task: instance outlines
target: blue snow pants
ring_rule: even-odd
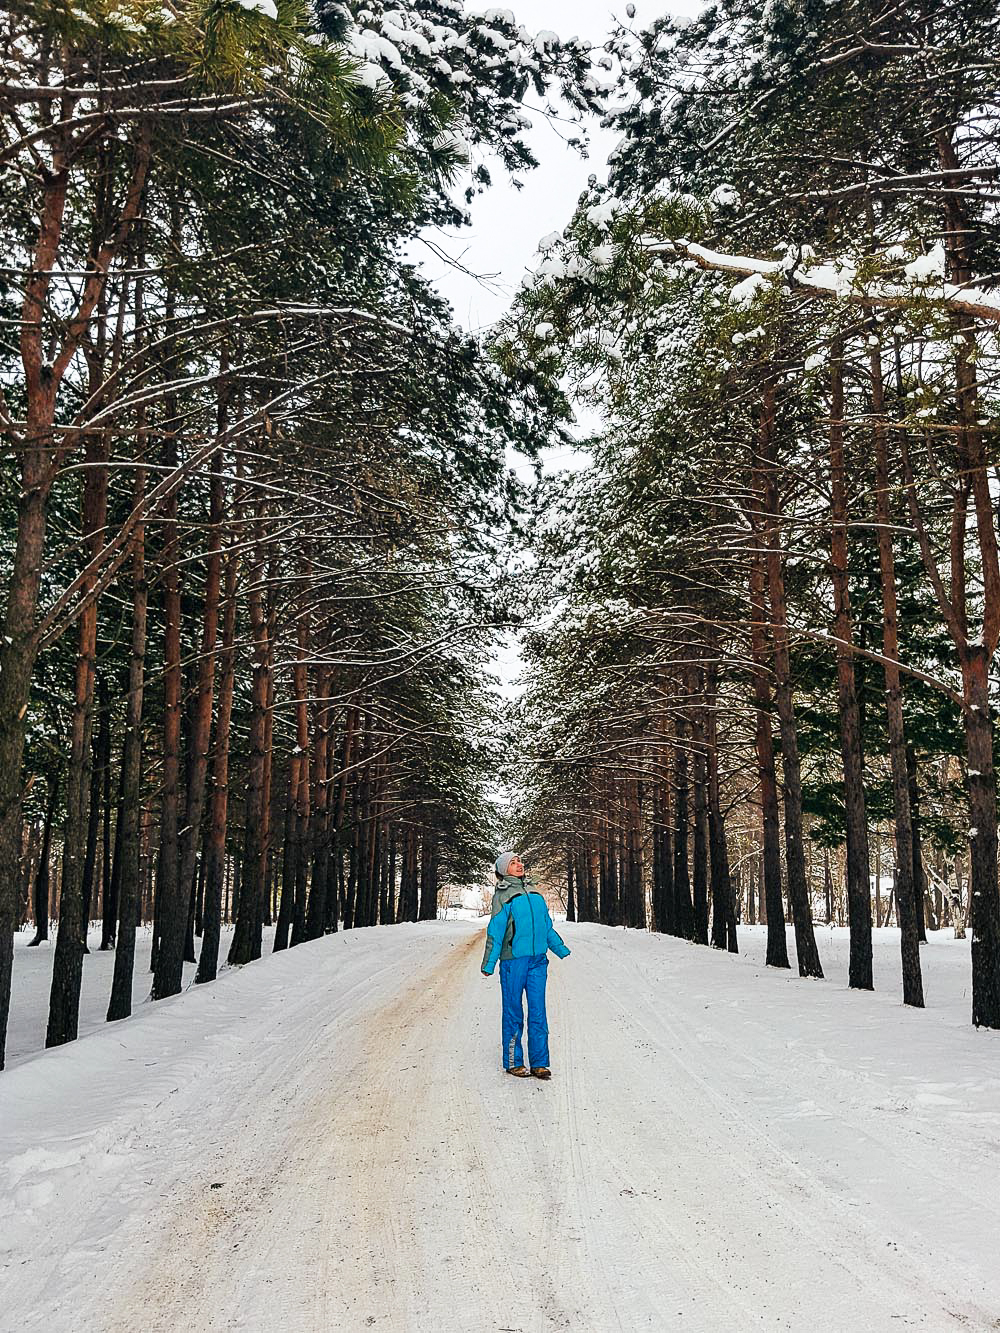
[[[545,996],[548,962],[547,953],[503,960],[499,964],[502,999],[502,1025],[503,1065],[505,1069],[523,1066],[522,1035],[524,1024],[523,996],[527,995],[527,1038],[531,1068],[549,1067],[548,1030],[545,1003]]]

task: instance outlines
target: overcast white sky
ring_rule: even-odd
[[[602,180],[606,177],[606,159],[617,138],[594,121],[589,121],[590,155],[587,160],[566,145],[557,132],[574,133],[576,126],[552,126],[543,114],[528,108],[535,124],[530,138],[540,166],[522,175],[522,190],[515,189],[498,166],[493,173],[495,185],[472,204],[473,225],[444,239],[448,251],[475,273],[499,275],[489,288],[447,266],[418,244],[412,257],[423,262],[424,271],[450,299],[461,324],[479,330],[501,317],[534,254],[539,238],[566,225],[592,171]],[[607,0],[503,0],[529,32],[550,28],[564,38],[577,34],[601,46],[613,26],[616,13],[624,17],[625,0],[612,6]],[[693,15],[703,8],[702,0],[637,0],[634,24],[643,25],[664,12]],[[469,0],[469,9],[486,9],[487,0]]]
[[[604,181],[607,171],[607,156],[616,143],[616,135],[602,129],[596,119],[586,124],[590,142],[588,159],[567,146],[557,130],[569,136],[578,128],[570,125],[552,126],[543,114],[528,108],[535,124],[530,138],[540,167],[522,174],[522,190],[514,189],[500,167],[492,168],[494,186],[476,199],[472,207],[473,226],[436,239],[473,274],[492,275],[488,283],[477,281],[437,258],[422,243],[415,246],[410,255],[451,302],[460,323],[476,332],[487,327],[503,315],[535,253],[539,238],[562,228],[568,221],[591,172]],[[565,38],[576,34],[601,46],[613,26],[615,13],[624,16],[625,0],[614,6],[603,0],[501,0],[531,32],[549,28]],[[694,15],[703,8],[702,0],[674,0],[669,4],[637,0],[635,24],[640,25],[665,12]],[[506,635],[494,666],[501,678],[503,694],[515,693],[512,682],[520,666],[515,635]],[[574,465],[574,456],[555,451],[546,456],[546,466],[556,469]],[[513,457],[510,465],[528,478],[531,464]],[[487,0],[469,0],[469,8],[486,8]]]
[[[475,273],[498,275],[489,288],[445,265],[425,250],[424,271],[452,301],[459,322],[477,331],[502,316],[542,236],[566,224],[591,171],[603,178],[606,172],[606,157],[615,139],[595,121],[586,125],[592,139],[589,161],[567,146],[543,114],[528,108],[535,125],[530,139],[541,166],[520,176],[524,188],[516,190],[499,166],[489,163],[495,184],[473,202],[473,225],[445,238],[447,250]],[[600,45],[613,24],[612,9],[604,0],[505,0],[520,22],[531,31],[549,28],[566,37],[576,34]],[[565,124],[558,127],[564,134],[574,133],[577,127]],[[422,246],[417,246],[413,257],[419,259]],[[470,3],[469,9],[486,6]]]

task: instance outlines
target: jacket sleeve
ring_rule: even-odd
[[[554,928],[550,915],[548,915],[547,944],[547,949],[552,951],[558,958],[565,958],[571,952]]]
[[[481,971],[488,976],[493,973],[502,948],[503,941],[510,914],[510,904],[503,906],[500,910],[491,920],[487,930],[487,943]]]
[[[491,923],[502,909],[502,905],[499,892],[495,891],[493,895],[491,907]],[[481,971],[487,972],[487,965],[492,948],[492,941],[487,933],[486,942]]]

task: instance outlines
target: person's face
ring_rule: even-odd
[[[519,856],[514,856],[511,860],[508,867],[508,874],[515,877],[519,877],[524,875],[524,866],[522,861]]]

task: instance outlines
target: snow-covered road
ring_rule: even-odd
[[[831,1333],[1000,1328],[1000,1039],[960,1024],[951,1010],[908,1013],[890,995],[854,996],[832,983],[808,983],[737,960],[665,938],[586,926],[566,927],[573,956],[550,967],[553,1082],[515,1081],[499,1073],[498,984],[480,977],[481,926],[442,922],[350,932],[269,959],[13,1069],[0,1079],[0,1327],[5,1330],[288,1330],[297,1333],[680,1330],[703,1333],[785,1330]]]

